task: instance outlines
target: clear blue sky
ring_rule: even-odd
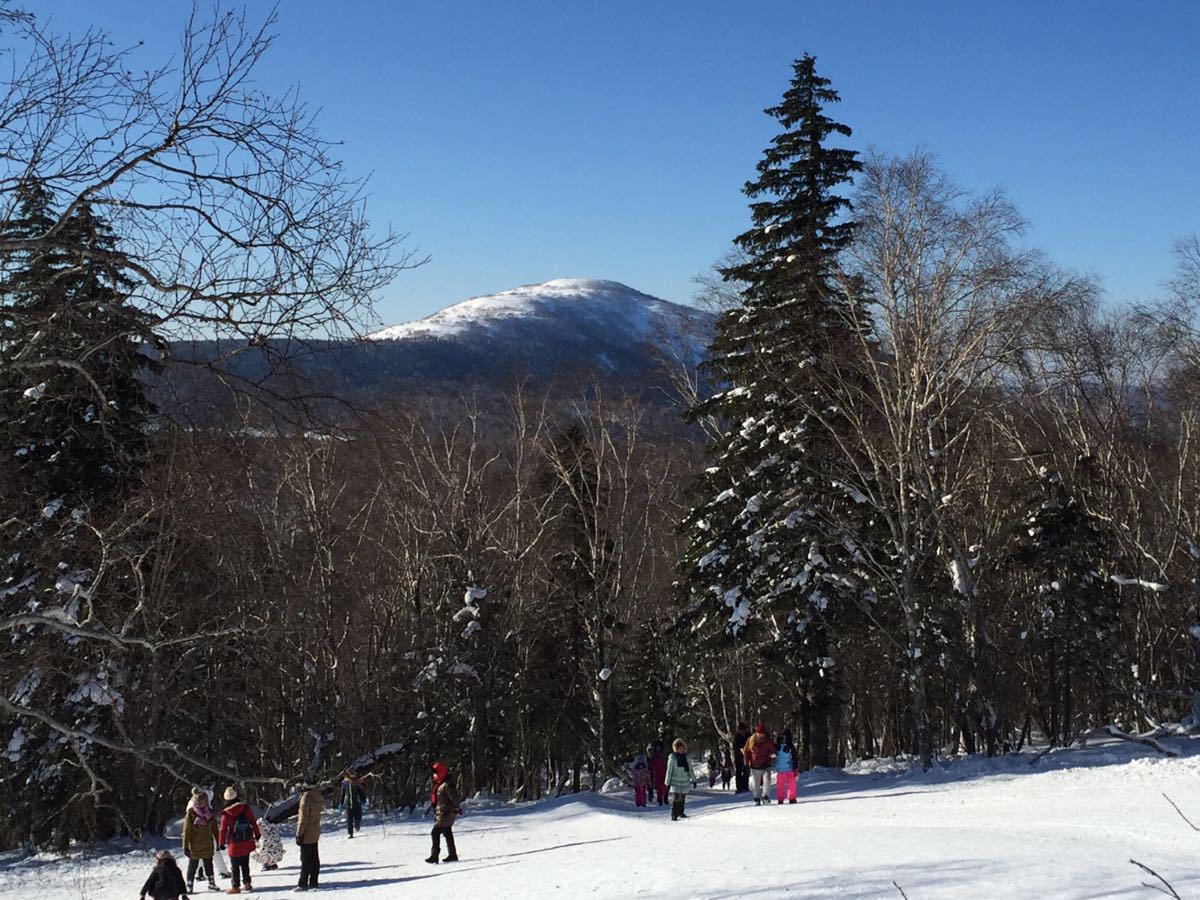
[[[462,297],[565,276],[612,278],[668,299],[688,300],[693,276],[722,254],[747,220],[741,191],[773,129],[760,109],[774,102],[788,83],[791,59],[810,51],[844,98],[837,115],[855,130],[854,145],[904,153],[922,145],[940,156],[948,172],[969,187],[1003,186],[1032,223],[1029,239],[1067,267],[1099,275],[1112,300],[1152,296],[1171,271],[1171,242],[1200,228],[1200,6],[1195,0],[1030,2],[719,2],[715,0],[533,0],[282,0],[278,44],[259,77],[269,87],[298,83],[305,98],[322,109],[323,131],[345,142],[344,157],[353,171],[372,172],[372,216],[411,234],[410,246],[433,256],[427,267],[402,275],[379,305],[387,323],[416,318]],[[170,53],[189,5],[185,0],[77,2],[30,3],[64,28],[100,23],[119,41],[143,39],[149,49]]]

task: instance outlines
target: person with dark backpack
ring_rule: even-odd
[[[219,834],[219,845],[222,850],[227,848],[232,871],[232,886],[228,893],[240,895],[243,880],[247,892],[252,892],[252,887],[249,866],[249,857],[255,850],[261,834],[258,824],[250,807],[239,799],[235,788],[230,786],[225,789],[224,798],[228,803],[222,813]]]
[[[339,807],[345,810],[349,838],[353,838],[355,831],[361,831],[363,811],[366,799],[366,792],[361,779],[347,771],[342,782],[342,798]]]

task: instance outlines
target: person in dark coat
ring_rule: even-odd
[[[352,839],[356,830],[361,831],[363,811],[366,798],[366,792],[361,779],[347,772],[342,780],[342,797],[339,805],[346,813],[348,836]]]
[[[750,790],[750,768],[745,759],[742,751],[750,737],[750,730],[747,724],[743,722],[738,724],[736,733],[734,737],[734,753],[735,793],[746,792]]]
[[[666,772],[667,764],[662,741],[659,741],[647,747],[648,764],[651,771],[652,783],[657,796],[658,806],[666,805],[667,799]]]
[[[165,849],[156,853],[156,864],[151,874],[141,889],[141,898],[144,900],[148,897],[154,900],[177,900],[188,896],[183,874],[171,853]]]
[[[452,827],[459,812],[460,799],[453,785],[450,781],[448,767],[440,761],[432,763],[433,777],[433,787],[431,795],[435,816],[435,824],[432,830],[432,852],[426,863],[439,864],[441,837],[445,837],[448,852],[443,862],[458,862],[458,858]]]

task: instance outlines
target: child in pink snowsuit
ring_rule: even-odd
[[[634,792],[635,804],[638,808],[647,806],[648,797],[652,781],[651,772],[644,755],[639,754],[634,761],[631,773],[631,781]]]
[[[777,804],[783,804],[785,798],[792,804],[796,803],[796,787],[797,779],[795,755],[796,751],[790,732],[785,730],[778,744],[775,760]]]

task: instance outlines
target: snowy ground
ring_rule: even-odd
[[[802,776],[799,804],[757,808],[742,798],[701,789],[689,802],[689,821],[672,824],[664,810],[637,811],[626,795],[585,795],[528,805],[475,804],[455,827],[462,863],[427,866],[429,819],[367,819],[367,831],[349,842],[331,815],[321,842],[323,888],[352,898],[528,898],[549,892],[566,897],[722,898],[800,896],[900,897],[896,884],[911,898],[1012,897],[1149,897],[1148,876],[1128,862],[1133,857],[1165,876],[1182,897],[1200,897],[1200,833],[1193,832],[1162,798],[1164,791],[1194,819],[1200,821],[1200,741],[1168,740],[1182,757],[1170,760],[1144,748],[1104,738],[1080,749],[1051,754],[1031,767],[1027,759],[961,760],[923,775],[887,761]],[[137,896],[152,851],[112,849],[77,854],[69,858],[0,856],[0,895],[10,900],[41,898],[127,900]],[[254,874],[255,893],[281,899],[293,896],[299,856],[293,844],[279,872]]]

